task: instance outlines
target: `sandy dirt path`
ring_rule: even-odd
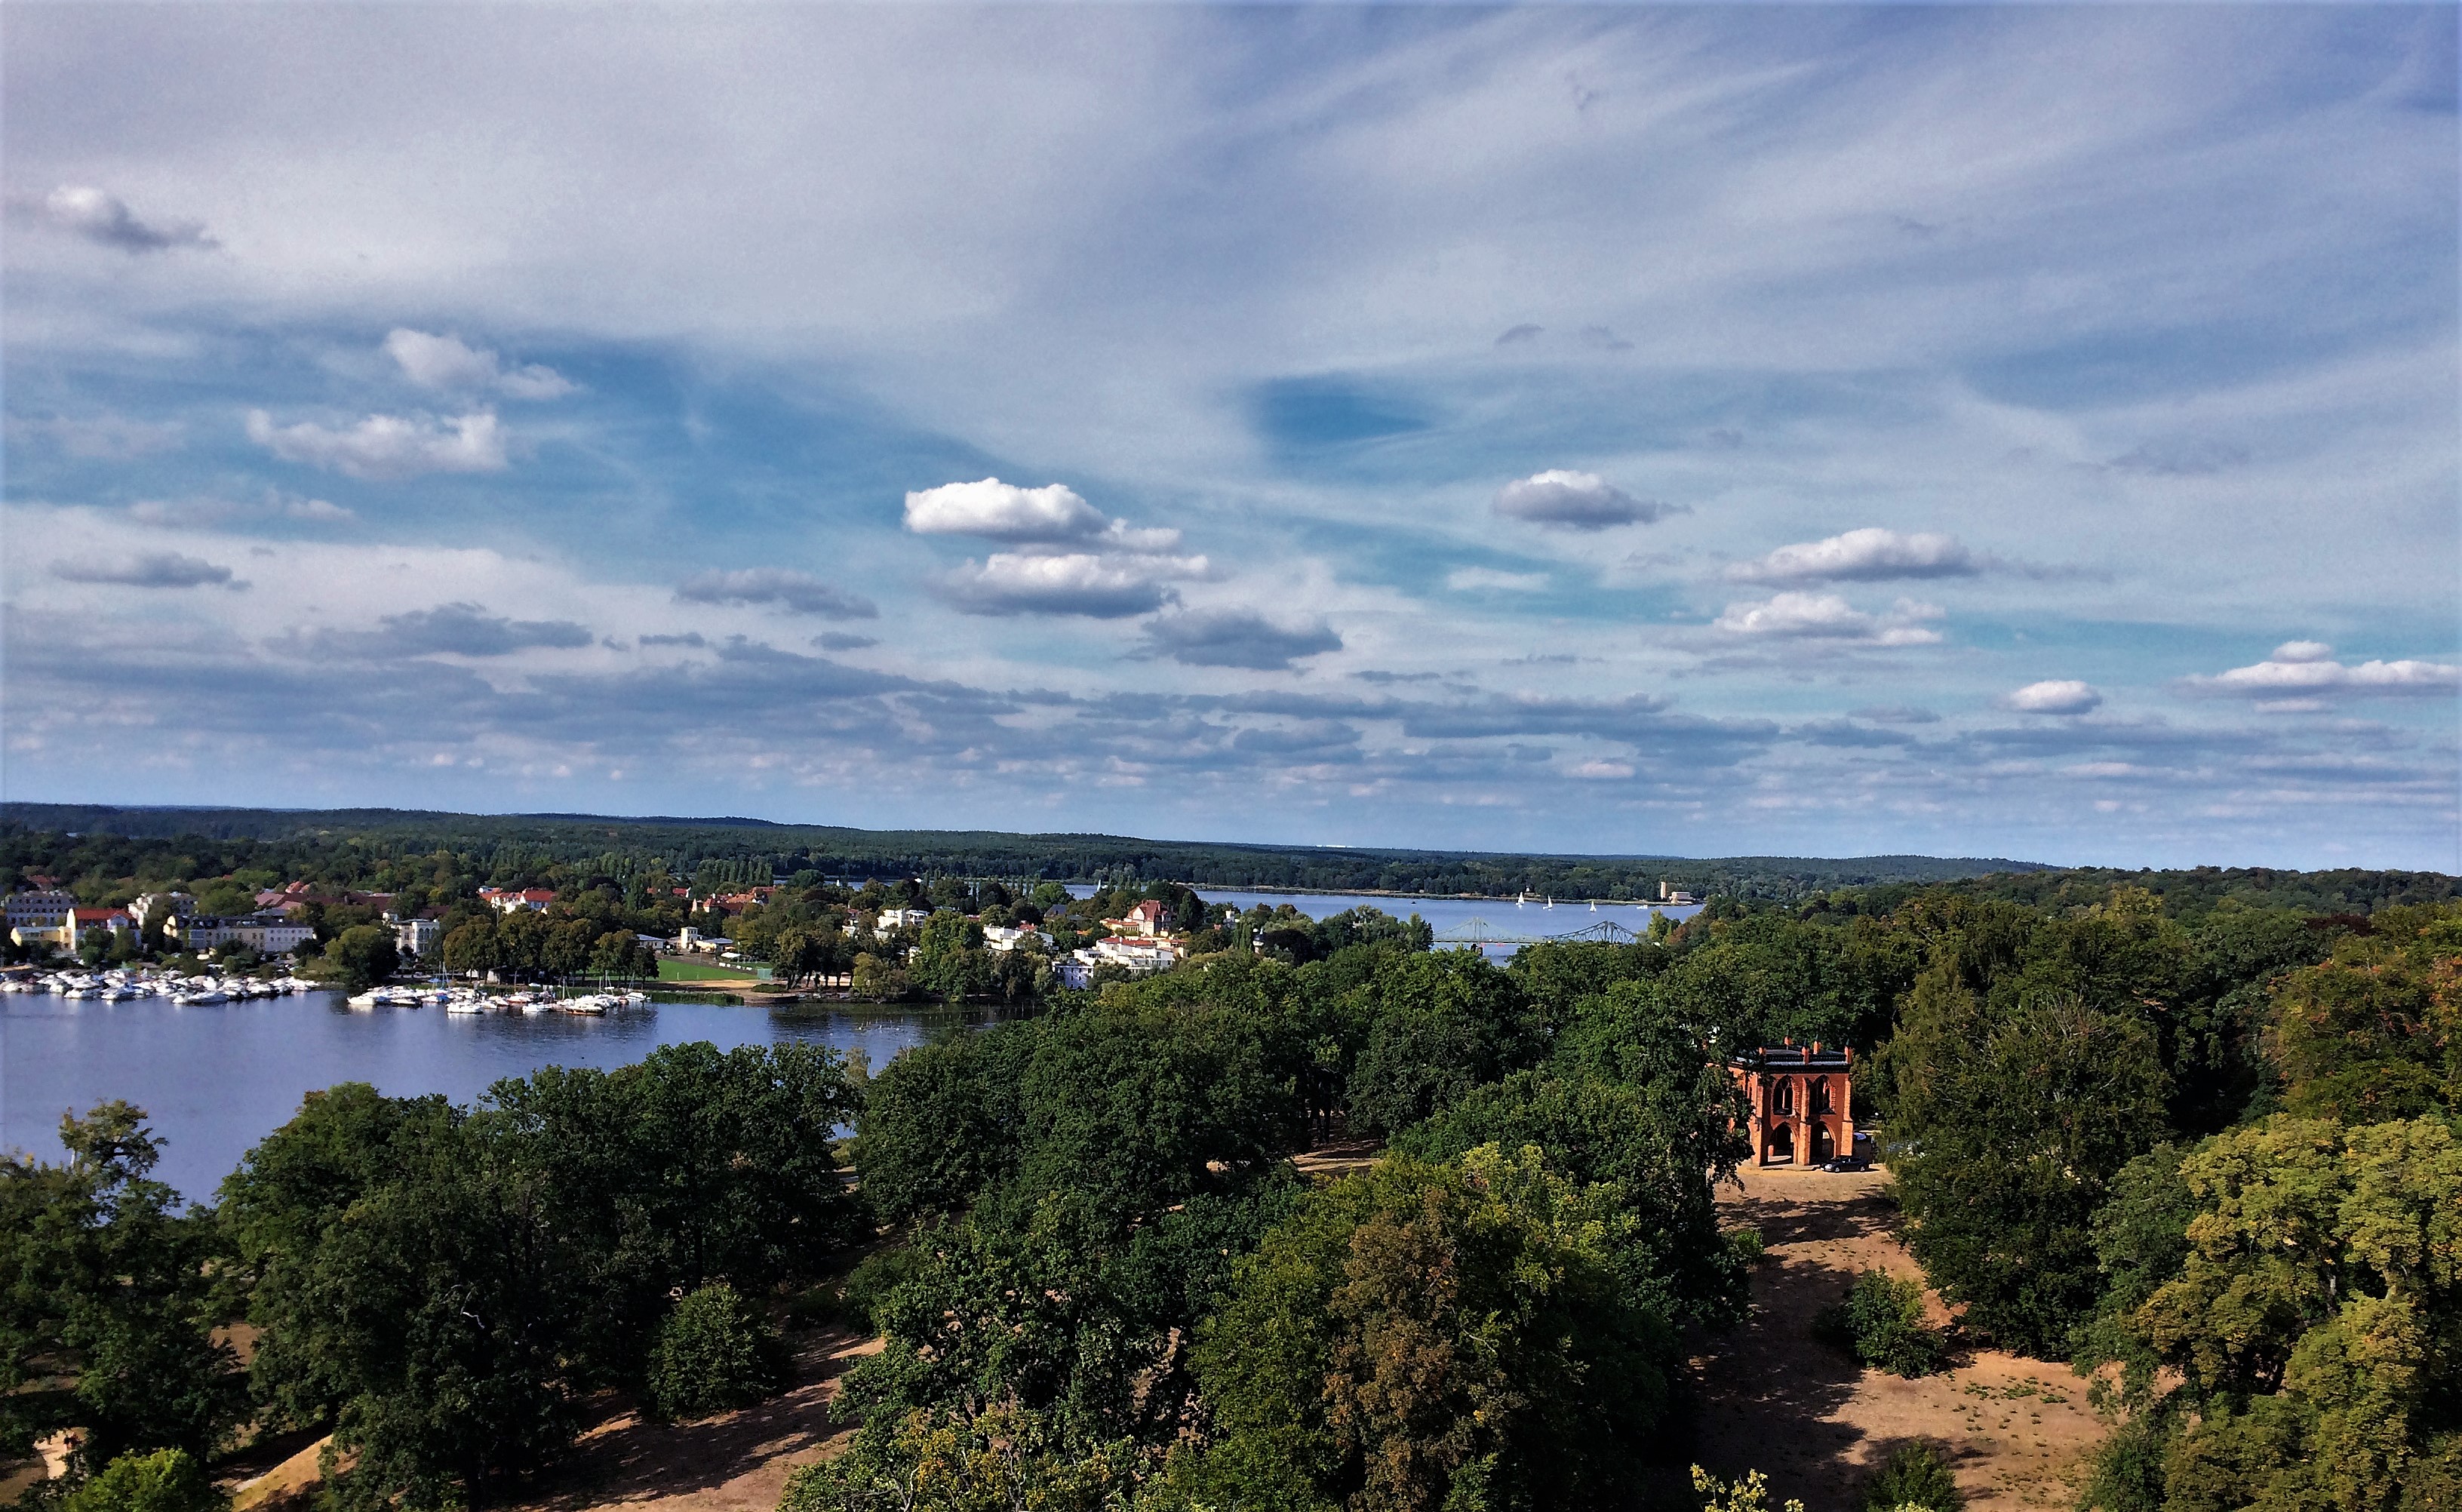
[[[1756,1467],[1769,1474],[1774,1501],[1800,1497],[1809,1512],[1848,1512],[1871,1468],[1895,1445],[1912,1437],[1946,1451],[1974,1512],[2068,1507],[2088,1455],[2106,1431],[2085,1402],[2084,1385],[2062,1365],[1977,1350],[1945,1373],[1913,1381],[1858,1369],[1844,1355],[1810,1339],[1818,1309],[1841,1299],[1856,1272],[1872,1267],[1919,1281],[1922,1273],[1895,1237],[1900,1214],[1886,1199],[1887,1174],[1840,1175],[1775,1169],[1743,1172],[1743,1190],[1721,1193],[1726,1222],[1760,1227],[1768,1250],[1755,1277],[1751,1318],[1730,1336],[1707,1336],[1693,1363],[1703,1400],[1698,1458],[1710,1469],[1729,1477]],[[1935,1324],[1949,1317],[1934,1295],[1928,1300]]]

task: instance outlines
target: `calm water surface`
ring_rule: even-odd
[[[167,1147],[157,1175],[192,1199],[206,1199],[249,1147],[294,1113],[304,1092],[344,1081],[368,1081],[389,1095],[443,1092],[457,1102],[471,1102],[495,1081],[551,1065],[611,1068],[639,1060],[657,1046],[706,1039],[720,1048],[803,1040],[864,1053],[875,1070],[905,1047],[959,1029],[963,1017],[944,1010],[878,1012],[662,1004],[599,1018],[569,1015],[448,1015],[435,1008],[351,1011],[338,994],[319,993],[205,1007],[180,1007],[158,998],[113,1004],[36,994],[0,996],[0,1145],[55,1161],[64,1156],[56,1135],[60,1115],[112,1097],[146,1108]]]

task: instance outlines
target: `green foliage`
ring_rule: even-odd
[[[1955,1484],[1955,1477],[1936,1447],[1921,1442],[1907,1442],[1891,1450],[1866,1483],[1859,1498],[1860,1512],[1903,1512],[1910,1508],[1921,1508],[1928,1512],[1961,1512],[1966,1500]]]
[[[336,1449],[358,1457],[338,1489],[345,1505],[453,1506],[553,1461],[570,1444],[582,1392],[646,1379],[669,1296],[722,1281],[754,1296],[795,1277],[846,1238],[851,1209],[827,1134],[857,1107],[842,1061],[815,1046],[785,1045],[725,1052],[692,1044],[661,1048],[641,1063],[611,1072],[553,1069],[493,1089],[493,1106],[458,1110],[440,1098],[390,1099],[355,1085],[310,1096],[298,1117],[257,1146],[225,1186],[222,1213],[262,1336],[249,1373],[270,1422],[332,1426]]]
[[[682,1296],[660,1327],[649,1362],[646,1394],[659,1416],[674,1421],[700,1418],[751,1404],[774,1393],[784,1373],[783,1348],[776,1332],[741,1293],[723,1282],[711,1282]]]
[[[378,925],[365,924],[346,929],[328,943],[323,958],[345,988],[356,993],[390,978],[400,963],[398,948],[392,932]]]
[[[1386,955],[1365,995],[1374,1013],[1350,1086],[1349,1102],[1353,1122],[1365,1130],[1396,1132],[1455,1105],[1475,1087],[1532,1063],[1544,1048],[1544,1026],[1512,979],[1475,951]]]
[[[1665,1319],[1631,1305],[1611,1258],[1631,1228],[1605,1192],[1578,1189],[1546,1169],[1536,1148],[1509,1156],[1486,1146],[1448,1168],[1397,1157],[1314,1193],[1239,1266],[1225,1306],[1202,1328],[1194,1363],[1220,1436],[1185,1474],[1191,1488],[1248,1506],[1293,1509],[1347,1501],[1391,1508],[1607,1505],[1625,1495],[1644,1441],[1667,1412],[1674,1337]]]
[[[2163,1483],[2167,1508],[2317,1505],[2392,1507],[2411,1471],[2462,1413],[2462,1146],[2450,1124],[2432,1118],[2359,1127],[2281,1115],[2214,1137],[2179,1159],[2175,1179],[2194,1209],[2169,1277],[2123,1278],[2108,1322],[2093,1338],[2120,1337],[2134,1354],[2105,1347],[2109,1357],[2149,1359],[2180,1373],[2179,1402],[2193,1411],[2164,1448]]]
[[[85,1430],[76,1468],[104,1463],[125,1453],[175,1447],[200,1457],[213,1450],[238,1415],[236,1361],[210,1334],[225,1315],[209,1276],[219,1251],[209,1220],[177,1212],[178,1194],[149,1177],[160,1150],[140,1110],[115,1101],[61,1122],[69,1162],[52,1166],[16,1155],[0,1163],[0,1450],[22,1455],[39,1436],[74,1424]]]
[[[2372,934],[2344,936],[2329,961],[2290,974],[2276,993],[2274,1045],[2287,1082],[2285,1100],[2293,1112],[2367,1123],[2412,1117],[2433,1111],[2462,1112],[2462,908],[2394,909],[2373,923]]]
[[[2071,989],[2081,983],[2113,999],[2122,993],[2088,971],[2021,970],[1990,960],[1996,949],[2022,958],[2028,940],[1968,928],[1936,942],[1934,962],[1917,983],[1888,1057],[1897,1112],[1890,1128],[1899,1198],[1911,1222],[1910,1246],[1946,1300],[1965,1304],[1967,1324],[2017,1350],[2041,1357],[2065,1353],[2070,1330],[2091,1312],[2100,1287],[2089,1226],[2114,1174],[2164,1136],[2164,1077],[2153,1032],[2127,1007],[2102,1008]]]
[[[60,1502],[61,1512],[225,1512],[230,1500],[213,1483],[199,1459],[184,1449],[166,1448],[145,1453],[123,1454],[70,1492]]]
[[[1917,1282],[1897,1280],[1881,1269],[1860,1271],[1842,1301],[1821,1310],[1813,1326],[1814,1337],[1848,1353],[1865,1366],[1911,1379],[1940,1371],[1944,1350],[1940,1335],[1924,1322],[1923,1287]]]
[[[1695,1465],[1691,1468],[1692,1483],[1696,1493],[1703,1498],[1703,1512],[1767,1512],[1767,1478],[1758,1470],[1749,1471],[1730,1484]],[[1783,1506],[1783,1512],[1803,1512],[1803,1503],[1791,1498]]]
[[[2095,1452],[2087,1478],[2074,1502],[2078,1512],[2163,1512],[2165,1498],[2165,1458],[2175,1423],[2170,1414],[2144,1410],[2116,1426]]]
[[[909,960],[908,972],[915,984],[932,996],[955,1003],[988,993],[994,982],[992,955],[985,948],[982,925],[945,906],[925,921],[919,940]]]
[[[798,1469],[788,1482],[778,1512],[1104,1512],[1126,1507],[1153,1456],[1125,1441],[1076,1450],[1051,1423],[1035,1414],[998,1407],[978,1415],[918,1409],[865,1427],[846,1454]]]

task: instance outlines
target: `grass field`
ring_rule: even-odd
[[[661,958],[659,963],[659,980],[678,982],[748,982],[757,980],[754,972],[699,962],[679,961],[672,958]]]

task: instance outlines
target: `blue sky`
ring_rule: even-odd
[[[658,812],[1322,843],[1697,854],[1923,852],[2117,864],[2462,865],[2456,33],[2451,7],[1540,9],[105,7],[13,6],[5,51],[4,792],[17,799]]]

